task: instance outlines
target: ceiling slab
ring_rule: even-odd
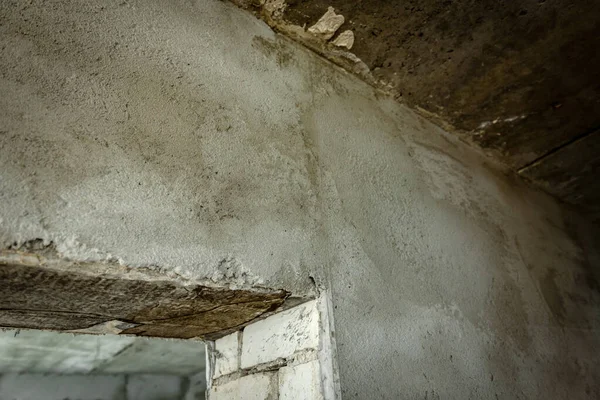
[[[590,134],[576,140],[523,169],[519,173],[528,179],[537,182],[549,192],[580,208],[595,219],[600,221],[600,210],[598,206],[600,202],[600,130],[596,130]],[[575,175],[573,171],[579,172]]]
[[[284,0],[231,0],[239,6],[253,11],[275,29],[302,43],[422,113],[468,143],[480,148],[488,155],[518,173],[600,127],[600,2],[592,0],[522,0],[508,1],[486,0]],[[534,173],[534,167],[525,174],[533,183],[566,202],[600,214],[597,186],[567,185],[553,187],[567,175],[586,175],[585,163],[560,162],[557,155],[544,160],[544,173]],[[330,42],[311,36],[308,29],[323,16],[330,6],[344,17],[344,22]],[[338,34],[351,29],[355,39],[350,56],[341,56],[342,50],[332,45]]]
[[[597,50],[600,43],[600,3],[592,1],[538,0],[522,0],[507,2],[492,0],[451,1],[429,0],[391,1],[387,0],[290,0],[282,16],[294,24],[311,26],[331,6],[346,19],[340,30],[349,29],[355,32],[355,44],[351,51],[366,63],[376,78],[392,85],[397,98],[441,117],[483,148],[497,150],[508,164],[520,168],[592,127],[600,126],[600,54]]]

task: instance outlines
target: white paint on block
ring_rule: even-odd
[[[323,398],[321,387],[320,370],[318,361],[314,360],[307,363],[281,368],[279,371],[279,400],[322,400]]]
[[[209,393],[209,400],[277,400],[277,381],[275,373],[259,373],[242,377],[236,380],[212,387]]]
[[[320,372],[321,387],[321,391],[325,400],[330,400],[339,399],[341,395],[341,389],[337,361],[335,331],[333,317],[333,306],[329,292],[322,292],[317,302],[317,306],[319,310],[320,320],[319,349],[318,356]]]
[[[215,361],[213,378],[217,378],[221,376],[226,375],[238,370],[239,366],[239,340],[240,332],[236,332],[234,333],[219,339],[215,341]]]
[[[293,355],[297,351],[308,349],[317,349],[319,344],[319,316],[316,301],[313,300],[250,325],[244,329],[243,334],[241,361],[241,368],[247,368]]]
[[[332,341],[332,321],[328,318],[330,304],[328,296],[324,294],[317,300],[313,300],[249,325],[240,333],[227,336],[216,341],[209,348],[214,360],[212,379],[209,395],[209,400],[261,399],[265,398],[299,400],[327,400],[339,398],[339,393]],[[240,373],[223,377],[241,369],[241,373],[251,373],[234,381],[233,379]],[[280,364],[271,362],[283,359],[287,360],[287,365],[273,371]],[[267,369],[268,373],[256,372]]]

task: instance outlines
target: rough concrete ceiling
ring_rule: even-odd
[[[362,0],[271,0],[260,2],[249,0],[233,0],[240,6],[255,12],[274,28],[302,42],[340,65],[357,73],[371,83],[388,91],[399,100],[429,116],[469,143],[479,147],[523,177],[561,199],[599,218],[600,214],[600,180],[595,179],[600,166],[600,50],[600,2],[592,0],[524,0],[508,1],[486,0]],[[337,33],[349,30],[354,31],[355,41],[351,51],[362,63],[332,45],[335,35],[328,44],[312,37],[305,29],[316,23],[329,7],[346,18]]]

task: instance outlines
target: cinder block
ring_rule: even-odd
[[[266,319],[247,326],[243,332],[241,363],[241,368],[247,368],[293,355],[295,352],[306,349],[317,349],[319,342],[319,315],[316,301],[311,301],[286,311],[274,315]]]
[[[279,400],[323,400],[321,388],[320,371],[318,361],[315,360],[310,362],[294,366],[284,367],[279,370]]]
[[[209,400],[277,400],[278,384],[276,373],[257,373],[239,378],[239,379],[222,384],[213,386],[209,392]]]
[[[236,332],[215,341],[215,355],[216,353],[213,377],[214,378],[229,374],[238,370],[239,364],[239,338],[240,332]]]

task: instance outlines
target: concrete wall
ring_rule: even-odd
[[[332,294],[343,396],[348,399],[449,398],[596,398],[600,396],[598,347],[599,309],[596,240],[591,228],[549,198],[486,165],[482,158],[409,110],[270,31],[265,25],[226,3],[214,1],[132,1],[4,2],[0,12],[0,242],[3,247],[37,238],[53,243],[64,256],[79,259],[117,259],[131,266],[152,266],[184,276],[240,286],[263,285],[303,294],[314,290],[313,282]]]
[[[7,400],[202,400],[206,397],[204,391],[205,383],[202,376],[194,376],[190,378],[171,375],[94,375],[34,374],[8,374],[0,376],[0,399]]]
[[[127,336],[76,334],[45,331],[13,329],[1,329],[0,334],[0,373],[35,373],[42,374],[49,373],[66,375],[95,374],[109,375],[114,374],[172,375],[187,376],[205,372],[206,368],[205,343],[194,340],[175,340]]]
[[[90,335],[14,329],[2,329],[0,333],[0,400],[204,400],[206,388],[206,364],[205,343],[193,340],[174,340],[111,335]]]

